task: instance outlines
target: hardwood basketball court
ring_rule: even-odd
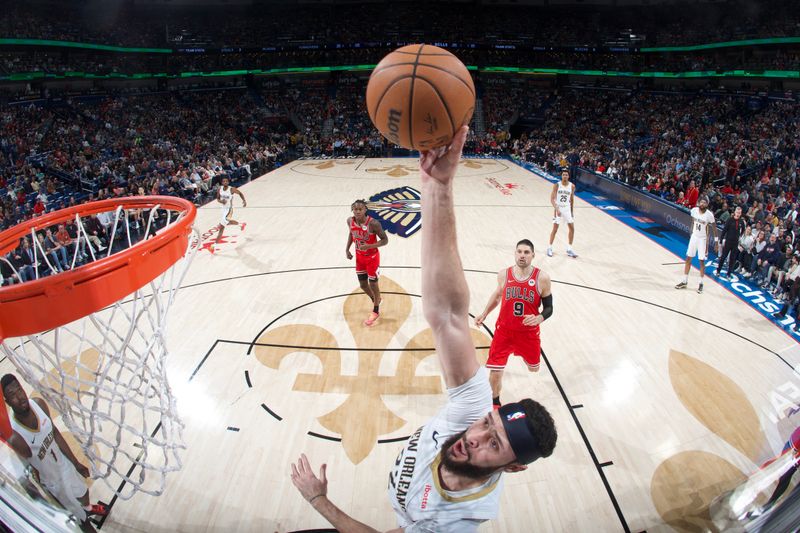
[[[297,160],[241,187],[249,207],[236,207],[233,216],[247,226],[226,228],[224,241],[210,252],[221,210],[216,201],[199,210],[197,228],[204,239],[168,320],[169,375],[185,425],[184,469],[169,476],[163,496],[136,495],[128,501],[116,500],[101,531],[288,531],[328,527],[290,484],[290,465],[304,451],[316,468],[327,462],[330,500],[359,520],[384,531],[397,526],[386,493],[389,468],[406,438],[443,405],[444,397],[431,335],[421,314],[417,161],[413,159]],[[480,313],[495,285],[497,271],[512,264],[515,242],[528,237],[536,245],[535,263],[553,278],[554,314],[542,327],[543,366],[538,374],[529,373],[520,359],[511,358],[504,380],[503,401],[529,396],[544,404],[555,418],[560,437],[554,454],[519,474],[506,475],[500,518],[481,531],[697,531],[708,524],[703,506],[779,452],[800,417],[789,417],[786,399],[798,401],[800,352],[795,341],[721,286],[709,281],[704,294],[696,294],[697,272],[690,275],[690,291],[673,290],[683,270],[676,255],[576,197],[576,260],[565,256],[566,228],[559,230],[552,259],[544,254],[552,222],[550,183],[506,160],[465,159],[455,185],[459,246],[471,295],[471,314]],[[382,317],[373,329],[360,325],[371,309],[344,251],[350,203],[364,197],[382,217],[390,242],[381,251]],[[497,311],[485,321],[490,330],[472,330],[479,356],[485,359]],[[91,498],[110,502],[112,493],[95,481]],[[6,360],[1,371],[14,370]]]

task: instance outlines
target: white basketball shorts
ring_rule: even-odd
[[[553,220],[554,224],[559,224],[563,221],[568,224],[573,224],[574,220],[570,206],[557,206],[557,214]]]
[[[705,260],[707,256],[708,246],[708,238],[704,236],[699,236],[692,233],[687,250],[687,257],[692,257],[696,256],[700,260]]]

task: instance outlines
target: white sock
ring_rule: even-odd
[[[688,285],[688,275],[683,277],[683,283],[687,283]]]

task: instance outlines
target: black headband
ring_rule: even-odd
[[[510,403],[502,406],[498,411],[507,435],[510,445],[516,456],[518,464],[528,464],[542,457],[537,440],[530,428],[526,420],[526,415],[523,406],[518,403]]]

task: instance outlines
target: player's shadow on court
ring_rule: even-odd
[[[244,247],[237,246],[235,249],[237,256],[244,266],[256,272],[267,272],[271,269],[268,264],[263,262],[251,254],[247,253],[244,249]],[[251,239],[247,237],[243,239],[245,243],[250,243]]]

